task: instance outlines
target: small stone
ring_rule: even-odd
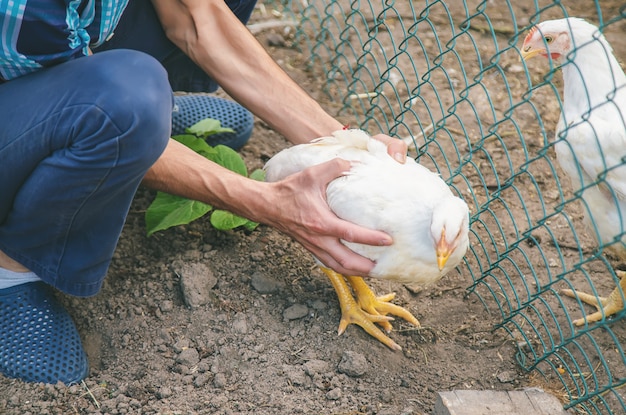
[[[503,371],[497,375],[497,379],[502,383],[511,383],[517,378],[516,374],[512,371]]]
[[[265,260],[265,254],[262,252],[258,251],[256,252],[252,252],[250,255],[251,260],[255,261],[256,262],[260,262]]]
[[[388,389],[383,389],[380,393],[380,397],[381,401],[388,404],[392,402],[393,398],[393,396],[392,392]]]
[[[338,400],[341,398],[342,394],[341,389],[339,388],[335,388],[326,393],[326,398],[329,400]]]
[[[173,302],[169,300],[164,300],[159,304],[159,308],[161,311],[162,312],[168,312],[173,310]]]
[[[308,315],[308,307],[302,304],[295,304],[285,309],[283,313],[283,317],[287,320],[294,320],[302,318]]]
[[[317,299],[311,305],[314,310],[318,311],[322,311],[328,308],[328,304],[325,302],[321,300]]]
[[[280,282],[272,278],[271,278],[260,272],[254,272],[251,278],[251,283],[254,289],[261,294],[269,294],[277,292],[281,287]]]
[[[198,351],[194,348],[188,348],[181,351],[177,358],[176,362],[186,366],[191,367],[195,365],[199,362],[199,355]]]
[[[183,376],[181,380],[181,383],[185,385],[191,385],[194,380],[194,376],[190,374],[186,374],[188,375]]]
[[[340,362],[338,366],[338,371],[347,375],[351,377],[359,377],[365,374],[369,366],[367,361],[364,355],[351,351],[347,351],[343,353],[343,354]]]
[[[176,273],[181,277],[180,282],[184,300],[186,305],[191,308],[196,308],[204,305],[208,303],[210,299],[210,294],[212,289],[217,283],[217,279],[214,275],[212,270],[204,263],[199,262],[193,263],[184,262],[179,260],[174,262],[172,266]]]
[[[215,388],[224,388],[227,384],[226,376],[222,373],[217,373],[215,376],[213,383]]]
[[[208,372],[210,369],[210,365],[206,358],[205,360],[200,361],[197,366],[197,371],[200,373]]]
[[[199,374],[195,379],[193,383],[195,387],[201,387],[205,385],[209,380],[210,379],[210,375],[205,373],[201,373],[203,374]]]

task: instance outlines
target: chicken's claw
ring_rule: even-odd
[[[585,317],[573,321],[574,325],[579,326],[600,321],[604,318],[616,314],[624,309],[624,304],[622,294],[626,295],[626,272],[617,270],[616,273],[621,279],[619,286],[614,289],[608,297],[600,297],[582,292],[569,289],[560,290],[562,294],[572,298],[577,298],[581,301],[597,308],[597,311]]]
[[[357,301],[362,310],[370,314],[377,315],[385,315],[389,314],[400,317],[415,326],[419,328],[420,323],[408,310],[389,302],[395,298],[395,293],[391,293],[377,297],[361,277],[346,277],[353,289],[357,298]],[[391,332],[392,328],[391,324],[388,322],[380,324],[387,333]]]
[[[396,315],[419,327],[419,322],[408,310],[388,302],[395,297],[395,293],[377,297],[360,277],[347,277],[358,299],[358,304],[352,295],[344,277],[328,268],[321,268],[328,277],[337,293],[342,313],[338,331],[340,335],[344,332],[348,325],[353,324],[359,325],[368,333],[393,350],[401,350],[400,346],[382,332],[374,323],[378,324],[388,332],[393,328],[390,323],[393,319],[385,314]]]

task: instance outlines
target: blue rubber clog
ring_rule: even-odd
[[[60,380],[67,385],[78,383],[88,375],[89,368],[88,361],[75,325],[68,313],[55,298],[51,287],[40,281],[18,285],[0,290],[0,373],[10,378],[16,378],[28,382],[56,383]]]
[[[213,146],[223,144],[235,150],[240,149],[249,140],[254,124],[254,118],[248,110],[236,103],[216,96],[195,94],[193,95],[178,95],[174,97],[175,104],[172,116],[172,135],[184,134],[185,129],[206,118],[211,118],[221,121],[221,126],[233,129],[235,133],[220,133],[207,137],[207,143]]]

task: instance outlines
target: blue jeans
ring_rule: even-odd
[[[213,92],[218,85],[167,39],[149,0],[131,0],[111,40],[94,50],[94,56],[75,60],[0,84],[0,250],[37,274],[42,280],[67,293],[78,296],[89,296],[98,293],[105,276],[135,192],[145,173],[163,152],[171,132],[172,88],[191,92]],[[226,0],[228,5],[242,22],[247,22],[257,0]]]
[[[95,295],[101,286],[135,192],[146,172],[162,153],[169,139],[173,100],[167,73],[157,60],[142,52],[127,50],[114,50],[57,65],[0,85],[0,113],[3,119],[0,128],[0,250],[33,271],[44,281],[69,294],[83,296]]]

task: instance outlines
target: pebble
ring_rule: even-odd
[[[189,339],[184,338],[179,340],[172,346],[174,350],[176,353],[180,353],[185,349],[189,347],[190,343],[189,344]]]
[[[326,397],[329,400],[338,400],[341,398],[342,394],[341,389],[337,387],[327,392]]]
[[[342,356],[341,360],[338,366],[338,371],[351,377],[360,377],[366,373],[369,365],[364,355],[356,352],[350,351],[345,351]]]
[[[200,373],[202,373],[210,371],[210,363],[206,360],[208,359],[203,359],[205,360],[200,361],[197,366],[197,371]]]
[[[172,397],[172,390],[168,387],[164,386],[160,388],[158,392],[158,397],[161,399],[165,399],[170,397],[171,395]]]
[[[172,339],[167,329],[160,329],[158,332],[158,338],[162,340],[166,343],[170,343]]]
[[[227,383],[226,376],[222,373],[217,373],[215,376],[213,383],[215,388],[220,388],[220,389],[225,387]]]
[[[380,397],[381,401],[388,404],[392,402],[393,398],[393,394],[391,390],[387,389],[383,389],[380,393]]]
[[[313,309],[318,311],[322,311],[328,308],[328,304],[325,302],[321,300],[317,299],[311,305]]]
[[[181,276],[180,283],[185,304],[191,308],[196,308],[207,304],[210,300],[211,291],[217,283],[217,279],[212,270],[207,264],[198,262],[194,263],[190,263],[181,261],[174,261],[173,267],[177,274]]]
[[[164,300],[159,304],[159,308],[161,311],[162,312],[168,312],[173,310],[174,306],[173,307],[173,302],[170,300]]]
[[[308,307],[302,304],[295,304],[285,309],[283,313],[283,317],[287,320],[294,320],[302,318],[308,315]]]
[[[176,362],[189,367],[196,365],[200,360],[198,351],[194,348],[188,348],[181,351],[176,360]]]
[[[193,383],[195,387],[201,387],[205,385],[209,380],[211,375],[204,373],[197,375]]]
[[[281,287],[281,283],[279,281],[272,278],[260,272],[254,272],[251,278],[251,282],[252,286],[255,290],[261,294],[269,294],[274,293],[279,291]]]
[[[260,262],[265,260],[265,254],[262,252],[258,251],[250,254],[250,259],[256,262]]]
[[[502,383],[510,383],[514,381],[517,377],[516,373],[512,371],[503,371],[497,375],[497,379]]]

